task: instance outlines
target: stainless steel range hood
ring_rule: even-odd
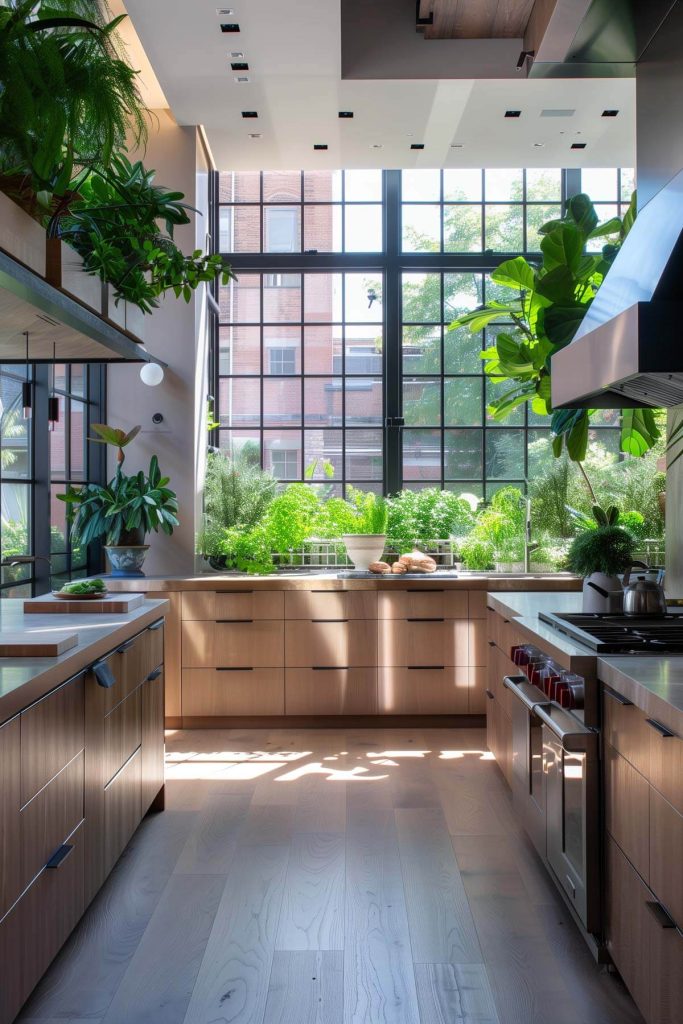
[[[644,207],[623,245],[572,342],[552,357],[552,400],[554,408],[587,408],[665,407],[683,404],[683,175],[683,170]]]

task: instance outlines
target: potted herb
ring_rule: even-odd
[[[386,500],[372,493],[353,492],[353,500],[357,510],[356,519],[347,525],[346,531],[342,536],[349,557],[356,569],[360,571],[369,571],[370,564],[381,560],[386,540],[388,512]]]
[[[490,542],[471,536],[462,543],[460,552],[465,569],[471,571],[487,571],[493,568],[493,547]]]
[[[634,539],[630,533],[618,525],[619,512],[615,505],[605,510],[596,505],[593,510],[596,526],[582,531],[574,539],[569,549],[567,563],[569,569],[584,578],[583,589],[583,611],[588,613],[614,611],[619,609],[623,600],[623,586],[618,574],[622,573],[632,564],[634,556]]]
[[[170,535],[179,523],[177,516],[178,507],[175,493],[167,487],[169,479],[161,475],[156,454],[151,458],[148,475],[141,471],[131,477],[123,473],[124,449],[139,434],[139,425],[128,432],[102,424],[92,426],[98,437],[91,439],[117,448],[117,466],[114,478],[107,485],[87,484],[77,487],[69,486],[66,493],[57,496],[69,506],[68,516],[74,543],[85,546],[96,540],[104,540],[107,554],[111,563],[113,575],[142,575],[141,569],[149,545],[144,543],[146,536],[153,531]]]

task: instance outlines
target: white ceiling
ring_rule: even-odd
[[[493,166],[633,166],[635,157],[635,82],[630,79],[563,79],[342,81],[340,70],[340,0],[234,0],[232,16],[218,16],[215,0],[125,0],[128,12],[171,110],[179,124],[203,124],[217,165],[221,169]],[[235,83],[229,53],[241,50],[249,65],[249,84]],[[540,117],[541,109],[574,109],[572,117]],[[237,35],[220,33],[220,21],[238,22],[241,30]],[[520,119],[503,119],[509,107],[522,110]],[[338,110],[353,110],[353,120],[339,120]],[[619,109],[617,118],[601,118],[603,109]],[[242,119],[242,110],[258,110],[258,119]],[[571,142],[586,142],[586,150],[570,150]],[[313,151],[314,143],[327,143],[328,151]],[[424,151],[411,151],[412,143],[425,143]],[[132,60],[140,54],[128,38]]]

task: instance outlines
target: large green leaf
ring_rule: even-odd
[[[543,311],[542,317],[543,329],[550,340],[557,349],[563,348],[571,342],[584,318],[587,310],[587,305],[579,303],[568,305],[554,305]]]
[[[576,279],[571,269],[565,265],[558,265],[538,279],[537,291],[552,303],[573,303],[576,283]]]
[[[493,281],[504,286],[532,291],[535,289],[535,271],[524,257],[520,256],[513,259],[504,261],[490,274]]]
[[[584,192],[570,198],[567,203],[567,212],[569,216],[574,222],[583,235],[587,238],[598,224],[598,218],[591,200]]]
[[[563,223],[542,238],[541,247],[544,258],[544,267],[549,270],[559,266],[569,267],[572,271],[578,266],[585,244],[584,236],[578,227],[570,223]]]
[[[655,419],[654,410],[647,408],[622,410],[621,449],[628,454],[638,457],[643,455],[652,448],[661,435]]]

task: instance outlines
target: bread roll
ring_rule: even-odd
[[[401,574],[405,574],[408,570],[407,566],[399,560],[393,564],[391,571],[392,571],[392,574],[400,575]]]
[[[387,563],[382,561],[378,561],[376,562],[372,562],[369,566],[369,571],[380,574],[387,574],[392,572],[391,566]]]

